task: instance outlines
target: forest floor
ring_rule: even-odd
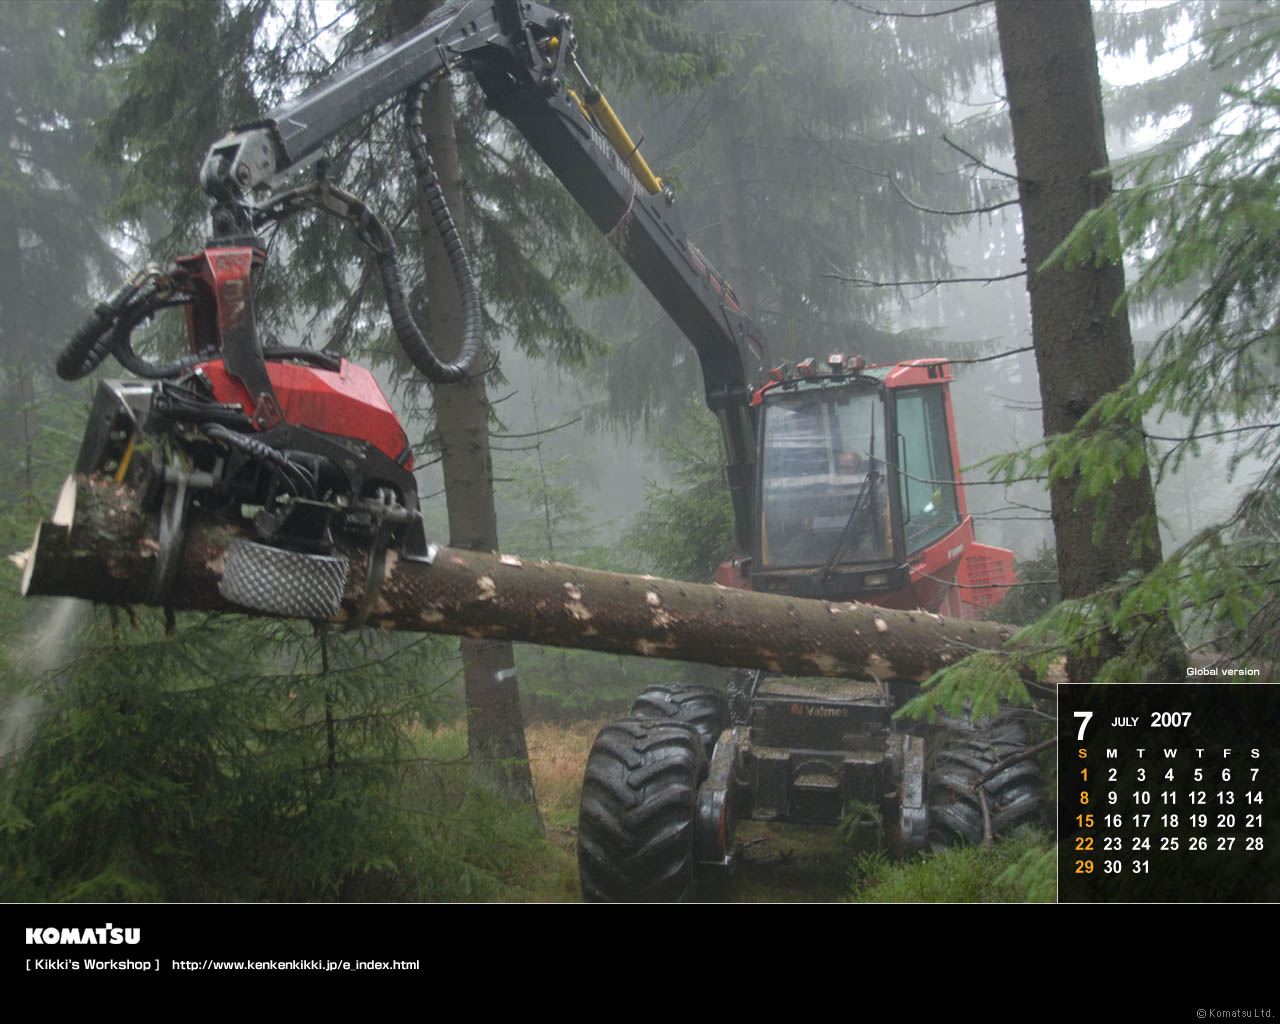
[[[1030,831],[989,849],[967,848],[921,857],[905,864],[888,862],[864,831],[851,844],[837,827],[744,822],[737,829],[738,862],[732,877],[700,886],[699,899],[712,902],[1012,902],[1051,900],[1055,877],[1052,843],[1046,832]],[[534,784],[548,842],[535,844],[513,860],[503,900],[524,902],[576,902],[581,899],[577,870],[577,820],[582,778],[589,749],[605,718],[561,724],[534,722],[526,728]],[[465,726],[437,730],[432,745],[465,751]]]

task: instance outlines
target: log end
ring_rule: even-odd
[[[76,499],[77,487],[74,475],[68,475],[63,484],[60,493],[51,521],[55,525],[66,527],[69,531],[73,523],[76,505]]]
[[[58,544],[51,538],[60,533],[60,540],[65,541],[70,535],[77,503],[77,485],[75,475],[68,475],[64,481],[51,520],[42,521],[37,527],[31,547],[27,551],[10,555],[10,560],[22,570],[20,593],[24,597],[29,595],[39,560],[38,554],[42,538],[49,531],[57,531],[48,535],[51,543]],[[36,594],[42,592],[37,585]]]
[[[20,593],[23,597],[27,596],[36,563],[36,551],[39,545],[41,530],[46,525],[43,521],[37,527],[31,547],[24,552],[10,554],[9,559],[22,570],[22,575],[20,587]]]

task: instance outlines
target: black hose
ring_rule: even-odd
[[[394,330],[399,341],[411,361],[428,379],[438,383],[455,382],[464,378],[474,367],[480,350],[480,312],[477,292],[465,249],[448,207],[428,149],[428,141],[422,126],[423,97],[430,86],[424,83],[410,90],[406,102],[406,128],[418,183],[425,198],[449,260],[458,287],[463,319],[461,348],[455,362],[444,363],[433,352],[414,320],[406,301],[397,258],[389,238],[377,257]]]
[[[70,381],[83,378],[97,368],[111,351],[114,339],[105,337],[117,321],[121,312],[138,291],[140,285],[131,280],[97,306],[85,324],[75,332],[61,353],[56,363],[56,372],[61,379]]]
[[[110,351],[125,369],[143,379],[175,379],[199,365],[222,357],[218,349],[210,349],[187,355],[168,363],[153,363],[134,352],[131,343],[131,331],[147,316],[159,309],[168,306],[186,304],[180,300],[142,309],[138,313],[122,316],[111,335]],[[290,346],[269,346],[262,349],[265,360],[296,360],[333,372],[341,369],[341,358],[331,353]]]
[[[97,307],[87,323],[74,335],[58,359],[55,371],[65,380],[75,380],[86,376],[100,365],[107,355],[113,355],[126,370],[145,379],[173,379],[209,358],[216,358],[216,353],[190,355],[169,363],[155,364],[137,354],[131,346],[131,333],[143,321],[160,309],[170,306],[183,304],[185,300],[157,300],[154,289],[130,282]]]
[[[252,458],[264,464],[280,478],[294,495],[312,499],[316,496],[316,479],[308,468],[292,460],[283,452],[257,439],[231,430],[221,424],[210,422],[202,427],[211,440],[220,441],[230,447],[236,448]]]
[[[186,304],[184,299],[157,303],[145,303],[126,310],[118,319],[110,340],[109,351],[125,369],[137,376],[146,379],[175,379],[200,363],[217,357],[217,351],[209,351],[188,355],[168,363],[153,363],[135,352],[131,344],[131,333],[139,324],[158,310],[169,306]]]

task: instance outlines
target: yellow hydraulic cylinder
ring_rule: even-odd
[[[638,146],[633,141],[602,94],[598,89],[592,88],[585,93],[585,103],[617,153],[623,158],[646,190],[651,194],[662,192],[662,182],[652,171],[638,151]]]

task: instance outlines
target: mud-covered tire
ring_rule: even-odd
[[[647,717],[627,717],[605,726],[596,738],[587,761],[580,806],[578,841],[579,872],[584,900],[596,902],[677,902],[689,899],[693,893],[695,865],[694,838],[698,787],[706,775],[706,759],[702,739],[694,726],[680,721],[665,721]]]
[[[930,741],[937,753],[932,757],[928,780],[929,838],[935,849],[959,842],[983,843],[988,833],[985,817],[989,816],[991,837],[998,837],[1021,825],[1044,822],[1047,804],[1044,780],[1035,758],[1027,758],[1008,765],[977,789],[973,787],[977,780],[996,766],[1029,748],[1025,724],[1008,713],[975,723],[964,720],[949,720],[943,733]]]
[[[693,726],[701,738],[708,761],[721,732],[730,724],[726,695],[712,688],[675,684],[648,687],[634,702],[630,711],[632,716],[682,722]]]

